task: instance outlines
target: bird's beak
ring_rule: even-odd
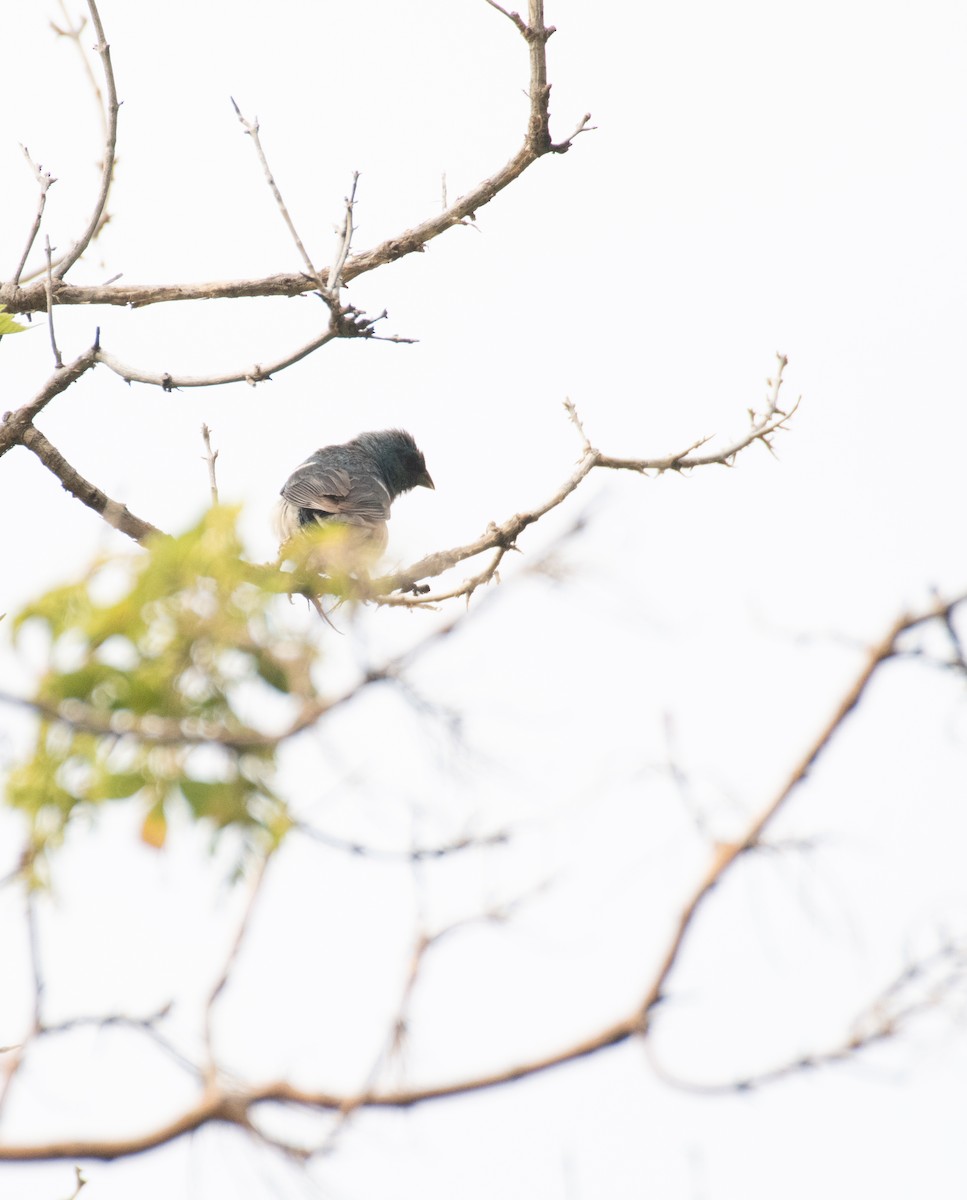
[[[424,474],[420,481],[420,485],[430,489],[435,490],[435,486],[432,479],[428,473],[424,471]]]

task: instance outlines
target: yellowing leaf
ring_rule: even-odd
[[[141,829],[141,838],[144,843],[156,849],[162,848],[165,844],[167,833],[167,823],[163,806],[157,805],[149,810],[144,819]]]

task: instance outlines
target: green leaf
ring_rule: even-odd
[[[185,779],[180,782],[181,790],[196,816],[210,819],[220,828],[239,822],[244,823],[252,819],[248,807],[250,787],[243,779],[236,779],[226,782],[215,782]]]
[[[290,826],[285,806],[273,791],[278,749],[259,724],[260,714],[277,713],[277,694],[292,695],[302,703],[314,700],[319,628],[303,621],[284,598],[289,575],[245,561],[236,529],[237,510],[217,507],[178,538],[150,538],[147,551],[97,561],[83,577],[41,596],[14,617],[12,633],[16,645],[29,623],[46,633],[45,663],[37,678],[33,698],[54,716],[39,724],[32,752],[7,777],[6,802],[30,815],[37,844],[43,849],[60,836],[79,808],[90,812],[106,802],[139,804],[146,814],[140,835],[147,843],[160,846],[168,835],[163,809],[171,797],[182,794],[195,818],[220,830],[235,826],[247,836],[279,841]],[[241,754],[234,746],[252,734],[256,745]],[[186,743],[171,740],[171,727],[186,729]],[[198,747],[198,731],[204,729],[205,748]]]
[[[8,314],[5,306],[0,305],[0,336],[7,334],[12,334],[26,331],[27,327],[15,321],[13,317]]]
[[[145,783],[144,775],[139,772],[108,773],[103,779],[100,789],[102,798],[107,800],[124,799],[134,795],[144,787]]]

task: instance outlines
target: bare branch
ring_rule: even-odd
[[[243,726],[229,728],[218,722],[192,718],[167,718],[152,714],[141,717],[125,710],[107,713],[81,700],[68,700],[58,705],[0,691],[0,703],[29,710],[48,720],[56,721],[76,730],[97,736],[115,738],[130,737],[147,744],[162,746],[174,745],[188,746],[214,743],[231,750],[242,751],[273,747],[309,728],[331,709],[347,702],[371,680],[366,679],[333,701],[306,700],[299,714],[280,734],[268,734]]]
[[[759,414],[753,409],[749,409],[750,427],[744,435],[712,453],[700,455],[694,452],[709,442],[710,438],[703,438],[679,453],[656,459],[621,459],[601,455],[597,465],[611,469],[630,470],[641,473],[651,470],[661,473],[668,470],[681,471],[714,464],[730,466],[740,452],[759,440],[771,451],[771,436],[785,427],[802,402],[800,396],[786,412],[778,407],[779,394],[788,360],[785,355],[777,354],[778,368],[774,378],[766,381],[770,389],[763,413]]]
[[[815,740],[774,797],[751,823],[741,837],[732,842],[716,844],[706,872],[682,911],[668,947],[640,1009],[639,1020],[644,1030],[651,1011],[662,999],[667,981],[679,957],[699,911],[708,897],[742,855],[759,846],[762,835],[778,813],[805,780],[819,759],[842,729],[846,719],[859,702],[879,668],[897,653],[897,644],[902,635],[920,625],[942,619],[967,600],[966,594],[947,602],[939,601],[922,613],[898,618],[879,642],[869,650],[866,661],[858,675]]]
[[[148,372],[125,364],[105,351],[98,351],[97,360],[129,383],[136,382],[158,386],[167,391],[186,388],[207,387],[242,382],[254,386],[258,383],[269,380],[273,375],[298,362],[329,342],[346,334],[335,329],[330,325],[326,332],[284,357],[266,365],[254,364],[249,369],[208,376],[186,376],[174,375],[168,372]],[[375,322],[370,322],[361,328],[360,336],[368,336],[366,329]]]
[[[32,987],[32,1003],[31,1026],[23,1042],[8,1048],[11,1056],[3,1062],[3,1079],[0,1085],[0,1114],[5,1108],[14,1079],[23,1064],[29,1045],[41,1034],[43,1026],[43,1005],[44,983],[41,971],[40,951],[37,927],[35,895],[28,889],[24,898],[28,956]]]
[[[556,144],[551,148],[558,152],[565,152],[580,134],[596,130],[597,126],[590,125],[591,117],[591,113],[585,113],[580,120],[571,135],[562,143]]]
[[[847,717],[858,704],[876,673],[896,653],[898,640],[913,629],[937,621],[945,622],[955,609],[967,602],[967,593],[946,602],[939,600],[918,614],[901,616],[870,650],[865,663],[829,719],[781,789],[752,822],[738,841],[718,846],[709,867],[678,920],[669,945],[642,1003],[627,1017],[561,1050],[491,1073],[442,1084],[351,1096],[300,1088],[284,1080],[229,1093],[210,1086],[195,1105],[175,1119],[139,1136],[109,1140],[81,1140],[0,1146],[0,1161],[27,1161],[86,1158],[111,1159],[134,1155],[167,1143],[212,1122],[228,1123],[252,1131],[251,1113],[259,1104],[276,1103],[343,1113],[358,1108],[400,1109],[501,1086],[578,1060],[647,1033],[652,1009],[660,1000],[704,900],[745,852],[759,846],[763,832],[843,729]],[[866,1030],[859,1029],[852,1040],[855,1045],[866,1045],[888,1034],[888,1021],[882,1016]],[[851,1049],[817,1057],[815,1062],[832,1061]],[[887,996],[898,994],[906,986],[907,972]],[[916,1011],[918,1001],[899,1006],[901,1011]]]
[[[662,1081],[678,1089],[696,1094],[717,1095],[752,1091],[798,1074],[850,1061],[867,1048],[894,1037],[914,1018],[934,1010],[962,983],[967,960],[964,946],[946,941],[935,953],[905,967],[867,1006],[854,1022],[851,1032],[837,1045],[791,1059],[774,1067],[735,1079],[717,1082],[687,1080],[670,1072],[657,1058],[653,1038],[646,1043],[649,1062]]]
[[[224,1122],[248,1127],[244,1119],[245,1108],[240,1114],[238,1105],[230,1095],[213,1092],[204,1095],[197,1105],[178,1117],[145,1135],[98,1142],[83,1140],[0,1147],[0,1161],[19,1162],[92,1158],[107,1161],[139,1154],[173,1141],[202,1127],[210,1122]]]
[[[413,586],[416,595],[394,594],[376,596],[376,603],[383,606],[394,607],[425,608],[438,605],[448,600],[465,597],[468,602],[478,588],[492,581],[499,582],[498,567],[510,547],[502,546],[483,570],[448,591],[429,593]]]
[[[20,439],[23,446],[33,452],[38,458],[61,482],[63,488],[103,518],[109,525],[140,543],[151,535],[161,535],[161,530],[131,513],[126,506],[115,501],[80,475],[76,470],[35,426],[29,424]]]
[[[339,233],[336,255],[328,276],[328,285],[331,295],[338,301],[338,295],[342,282],[343,270],[350,251],[354,227],[353,216],[359,175],[358,171],[353,173],[353,179],[350,194],[346,199],[343,225]]]
[[[55,278],[61,280],[85,251],[101,225],[113,176],[115,161],[119,105],[111,60],[110,51],[95,0],[87,0],[88,8],[98,39],[96,49],[101,61],[107,95],[106,115],[107,129],[99,192],[88,225],[60,262],[55,271]]]
[[[315,280],[320,291],[325,291],[325,282],[313,263],[295,227],[270,168],[260,141],[258,120],[248,121],[243,115],[234,99],[229,97],[237,117],[245,132],[251,138],[269,186],[277,205],[310,277]]]
[[[43,171],[41,165],[33,162],[26,147],[20,147],[40,187],[37,211],[22,254],[11,281],[14,288],[18,285],[32,247],[40,228],[45,208],[47,192],[56,179],[47,171]],[[49,304],[51,284],[48,279],[47,290],[47,298]]]
[[[267,850],[260,859],[250,887],[249,896],[242,916],[217,978],[205,1002],[203,1016],[204,1041],[207,1057],[205,1080],[212,1086],[217,1078],[217,1066],[213,1048],[213,1014],[217,1002],[227,985],[249,928],[266,876],[269,863],[274,851],[274,846]]]
[[[98,346],[96,340],[94,345],[71,363],[56,370],[33,400],[14,411],[5,413],[0,428],[0,457],[14,446],[23,442],[25,434],[39,412],[53,399],[73,384],[98,362]]]
[[[299,832],[322,845],[368,860],[394,863],[407,862],[411,863],[442,859],[463,851],[508,844],[510,836],[506,830],[484,835],[469,835],[447,843],[424,847],[413,847],[407,850],[393,850],[369,846],[359,842],[340,838],[312,826],[305,822],[297,822],[294,827]]]
[[[81,35],[87,24],[87,19],[82,17],[76,27],[72,25],[71,19],[63,0],[59,0],[59,6],[64,18],[64,25],[60,26],[51,21],[51,27],[55,33],[72,41],[77,50],[84,70],[92,89],[101,126],[101,134],[106,143],[109,135],[109,124],[102,92],[91,66],[90,60],[81,43]],[[20,281],[32,243],[39,229],[45,203],[46,190],[55,180],[31,163],[42,189],[39,208],[33,229],[19,267],[11,282],[11,287],[16,288]],[[101,212],[89,243],[94,241],[110,219],[104,207]],[[45,267],[41,266],[28,272],[25,278],[28,282],[44,274]],[[54,269],[59,268],[66,256],[54,258],[52,264]]]
[[[50,26],[58,36],[65,37],[74,44],[92,91],[100,120],[102,137],[107,140],[109,130],[107,114],[102,92],[88,54],[81,42],[81,35],[87,26],[87,17],[81,16],[76,26],[72,25],[71,17],[64,0],[57,1],[64,20],[64,26],[59,26],[51,20]]]
[[[52,267],[50,242],[49,237],[45,239],[46,261],[47,266],[46,281],[47,316],[50,341],[56,369],[61,369],[64,365],[57,345],[54,326],[53,314]]]
[[[528,44],[530,60],[529,107],[527,130],[523,145],[504,166],[443,211],[367,251],[347,258],[342,273],[342,285],[363,274],[408,255],[423,251],[427,243],[456,225],[464,225],[544,154],[566,152],[575,134],[587,128],[587,114],[572,137],[556,145],[550,140],[548,104],[550,88],[547,82],[546,42],[555,30],[544,25],[542,0],[530,0],[528,24],[520,30]],[[131,285],[120,287],[75,287],[64,284],[55,285],[54,298],[57,304],[107,304],[133,306],[193,299],[234,298],[246,296],[294,296],[318,289],[327,272],[308,275],[279,274],[265,278],[181,285]],[[42,287],[15,288],[8,284],[0,286],[0,301],[11,314],[43,311],[45,300]],[[63,266],[56,273],[57,278],[63,277]]]
[[[141,1017],[134,1017],[121,1013],[113,1013],[105,1015],[84,1015],[72,1017],[53,1024],[45,1024],[38,1030],[38,1036],[53,1036],[71,1033],[76,1029],[93,1027],[99,1029],[121,1028],[144,1034],[185,1071],[200,1081],[204,1075],[199,1068],[162,1034],[158,1026],[170,1013],[173,1006],[169,1001],[156,1011]]]
[[[158,303],[175,303],[184,301],[233,298],[283,297],[290,298],[316,290],[317,285],[303,273],[291,274],[278,274],[258,279],[163,285],[112,285],[79,286],[55,280],[55,297],[58,305],[81,305],[85,306],[108,305],[136,308]],[[0,284],[0,302],[12,313],[44,312],[46,301],[43,281],[16,288],[8,283]]]
[[[366,1106],[369,1101],[377,1095],[377,1083],[385,1068],[403,1052],[409,1029],[413,997],[425,963],[431,952],[444,940],[463,929],[480,925],[506,921],[522,901],[493,907],[484,912],[457,919],[432,932],[425,927],[422,915],[407,966],[399,998],[386,1042],[369,1071],[360,1093],[340,1109],[339,1120],[326,1140],[325,1149],[330,1149],[343,1124],[355,1111]]]
[[[694,452],[710,440],[704,437],[683,451],[663,457],[631,459],[606,456],[591,445],[574,405],[568,398],[565,407],[582,440],[583,454],[575,471],[545,503],[534,509],[516,514],[499,525],[492,523],[481,537],[466,545],[432,554],[398,573],[373,580],[366,597],[382,604],[411,607],[430,604],[458,596],[468,595],[492,577],[505,551],[516,548],[516,541],[522,531],[566,500],[595,468],[633,471],[640,474],[649,472],[684,471],[712,464],[731,465],[739,453],[759,440],[770,447],[770,437],[785,426],[798,407],[799,401],[786,413],[778,409],[778,396],[787,359],[779,355],[779,368],[774,380],[769,381],[771,390],[764,414],[753,414],[750,428],[746,434],[716,451],[700,455]],[[489,550],[499,551],[489,567],[457,588],[432,595],[412,599],[390,593],[412,591],[421,580],[437,576],[461,562]]]
[[[514,548],[520,533],[566,499],[598,463],[597,451],[591,450],[584,453],[576,469],[547,502],[533,509],[515,514],[499,525],[492,524],[484,534],[469,544],[429,555],[412,566],[394,575],[373,580],[367,594],[367,598],[382,600],[389,592],[410,589],[422,579],[434,577],[464,560],[491,549],[509,550]]]
[[[952,659],[949,665],[963,672],[967,672],[967,659],[963,643],[953,620],[953,613],[948,608],[943,615],[943,624],[951,646]],[[933,594],[935,599],[940,600],[939,594],[934,590]]]
[[[526,37],[528,31],[526,25],[517,12],[512,13],[505,9],[494,0],[485,0],[491,7],[500,12],[511,21],[520,32]]]

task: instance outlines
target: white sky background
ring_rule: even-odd
[[[700,809],[722,837],[765,803],[831,710],[869,642],[903,609],[963,585],[965,263],[967,15],[958,3],[593,5],[547,0],[553,135],[564,138],[588,109],[597,127],[564,156],[544,159],[464,228],[353,284],[348,298],[418,345],[335,344],[261,385],[162,394],[97,369],[47,408],[37,424],[84,476],[169,532],[193,523],[209,500],[199,424],[213,426],[222,500],[239,504],[252,557],[273,554],[269,512],[284,478],[314,447],[394,424],[416,435],[438,489],[401,498],[391,521],[390,561],[458,544],[554,492],[581,449],[560,401],[574,399],[593,444],[617,456],[652,456],[743,430],[780,350],[789,355],[785,399],[804,399],[773,460],[761,447],[687,478],[592,477],[558,516],[525,535],[494,603],[412,672],[421,694],[462,712],[465,750],[392,692],[371,697],[301,746],[289,767],[295,803],[327,829],[385,846],[513,825],[515,847],[426,868],[424,903],[432,926],[551,880],[510,925],[456,934],[429,965],[417,997],[407,1079],[462,1077],[560,1047],[631,1010],[708,855],[682,798],[662,773],[667,712]],[[511,25],[480,0],[131,5],[102,0],[123,109],[111,224],[73,280],[157,282],[253,277],[301,266],[227,97],[261,122],[264,147],[304,241],[324,265],[353,169],[360,171],[358,250],[416,223],[439,205],[442,172],[452,199],[501,166],[519,144],[526,120],[526,49]],[[963,1196],[967,1042],[947,1010],[877,1052],[747,1097],[697,1098],[657,1083],[637,1045],[502,1091],[402,1114],[358,1117],[307,1181],[219,1129],[150,1158],[88,1169],[90,1200],[139,1196],[638,1197]],[[939,928],[966,930],[963,685],[910,663],[892,666],[776,831],[817,842],[811,851],[750,859],[712,902],[655,1025],[664,1062],[690,1080],[726,1080],[839,1043],[854,1016]],[[220,1015],[222,1056],[243,1076],[353,1089],[363,1080],[394,1010],[416,904],[411,873],[298,844],[286,852]],[[160,856],[139,846],[136,811],[117,812],[68,847],[47,926],[50,1020],[98,1010],[136,1013],[203,994],[239,904],[199,835],[182,829]],[[5,142],[0,139],[0,266],[9,277],[33,215],[36,189],[17,142],[58,176],[47,206],[51,243],[65,248],[90,210],[101,139],[74,48],[47,31],[51,5],[4,7]],[[106,350],[141,368],[196,374],[266,362],[309,339],[323,320],[318,299],[56,312],[64,358],[81,353],[99,322]],[[116,1034],[45,1046],[11,1113],[5,1137],[135,1132],[173,1113],[188,1092],[173,1069]],[[0,465],[0,611],[10,611],[125,541],[68,496],[27,451],[13,450]],[[436,618],[378,610],[333,645],[334,671],[410,643]],[[0,1045],[17,1040],[25,1014],[18,900],[0,896]],[[30,399],[52,369],[45,331],[3,341],[4,410]],[[514,578],[580,512],[591,523],[561,554],[572,572],[562,585]],[[67,1166],[0,1170],[2,1197],[67,1196],[72,1173]],[[3,647],[3,687],[25,686],[26,670]],[[0,874],[17,850],[16,824],[3,821]],[[3,712],[7,761],[23,726]]]

